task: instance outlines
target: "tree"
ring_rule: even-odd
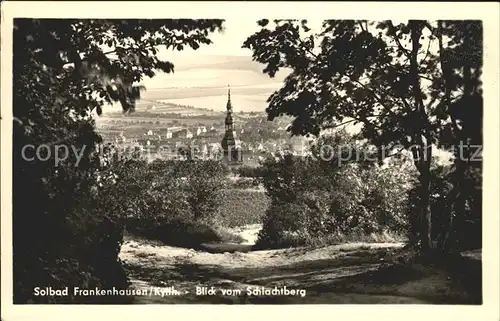
[[[272,77],[282,68],[291,70],[282,88],[269,97],[267,111],[269,121],[284,114],[294,117],[290,130],[292,134],[319,134],[322,129],[340,126],[350,123],[362,125],[360,134],[382,150],[393,149],[396,153],[406,151],[412,154],[415,167],[419,174],[419,214],[415,222],[419,247],[426,253],[436,250],[436,244],[431,235],[432,224],[430,202],[431,162],[436,146],[446,142],[450,145],[462,141],[466,134],[481,138],[482,102],[480,84],[480,76],[482,65],[482,38],[481,21],[410,21],[398,24],[388,21],[378,23],[361,20],[325,20],[319,32],[313,33],[306,20],[274,20],[274,27],[269,27],[269,20],[264,19],[257,22],[262,29],[247,38],[242,47],[253,50],[253,59],[266,65],[263,71]],[[457,160],[455,190],[459,192],[464,170],[461,160]],[[455,199],[458,207],[460,197]]]
[[[343,130],[339,130],[332,135],[323,135],[310,146],[310,154],[305,157],[298,157],[286,152],[276,157],[269,157],[262,162],[263,175],[259,179],[262,183],[271,202],[271,206],[266,212],[262,231],[259,235],[260,245],[281,246],[291,234],[294,245],[319,240],[326,241],[333,236],[348,237],[355,235],[369,237],[374,233],[378,235],[388,233],[399,236],[407,227],[408,220],[406,216],[407,196],[413,185],[413,167],[409,168],[405,160],[394,158],[384,166],[380,166],[369,158],[361,161],[360,157],[369,146],[360,142]],[[342,148],[342,153],[334,153],[337,148]]]
[[[106,103],[120,102],[125,112],[132,112],[140,92],[139,83],[144,76],[153,77],[157,71],[174,72],[174,63],[160,60],[157,55],[160,47],[182,51],[186,45],[196,49],[202,44],[210,44],[209,34],[222,28],[223,20],[106,20],[14,19],[13,102],[14,130],[13,153],[13,218],[14,303],[24,303],[29,301],[44,302],[53,298],[32,295],[34,286],[51,286],[58,288],[65,286],[112,288],[124,288],[128,286],[126,277],[118,258],[123,228],[120,224],[120,213],[113,204],[124,201],[128,194],[114,194],[116,202],[99,199],[110,189],[115,180],[101,175],[103,155],[95,152],[95,147],[102,139],[95,131],[91,111],[101,112]],[[73,302],[80,300],[122,302],[124,297],[89,298],[70,297],[53,299]],[[55,151],[64,147],[70,152],[67,158],[59,164],[55,164]],[[24,148],[30,145],[36,147],[45,146],[38,158]]]
[[[440,111],[449,115],[450,122],[445,125],[440,134],[442,143],[447,147],[454,146],[454,169],[450,175],[453,188],[447,197],[453,201],[451,215],[449,215],[448,225],[443,246],[448,249],[453,249],[460,246],[458,239],[465,236],[464,226],[466,214],[467,201],[472,197],[478,209],[481,197],[475,191],[482,186],[480,177],[482,165],[482,158],[480,152],[482,145],[482,128],[483,104],[481,83],[482,61],[482,26],[480,21],[469,21],[465,23],[460,21],[440,21],[434,31],[438,39],[440,65],[443,77],[434,79],[434,87],[444,88],[439,107]],[[448,38],[448,47],[443,43]],[[482,221],[479,217],[478,224]]]

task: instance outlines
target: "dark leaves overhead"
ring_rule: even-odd
[[[30,89],[33,74],[26,73],[29,68],[37,68],[59,79],[63,79],[64,85],[60,90],[62,96],[75,94],[88,97],[97,94],[101,101],[109,103],[120,102],[125,112],[133,110],[139,94],[137,84],[145,77],[154,77],[157,71],[169,73],[174,71],[174,63],[159,59],[157,55],[160,49],[182,50],[186,45],[196,50],[202,45],[210,45],[209,33],[222,30],[222,20],[192,20],[188,19],[166,20],[97,20],[45,19],[41,20],[25,19],[16,19],[14,30],[14,45],[16,49],[16,58],[14,62],[15,72],[25,73],[24,84],[18,88],[23,88],[29,96],[34,93]],[[89,108],[94,109],[100,104],[90,98]],[[23,114],[17,113],[21,118]]]
[[[450,119],[451,111],[455,108],[461,119],[469,119],[477,124],[481,113],[471,107],[468,114],[462,110],[458,112],[459,105],[444,102],[445,85],[441,68],[443,56],[436,49],[438,40],[436,23],[424,21],[416,23],[424,32],[415,44],[411,42],[411,23],[394,24],[390,21],[374,22],[355,20],[325,20],[320,29],[313,33],[306,20],[275,20],[273,26],[267,19],[257,22],[261,29],[246,39],[242,47],[251,49],[253,59],[265,65],[263,72],[272,77],[281,69],[292,70],[282,87],[268,98],[267,112],[270,120],[283,114],[293,116],[293,122],[290,128],[292,134],[318,134],[323,128],[334,127],[349,119],[363,125],[362,134],[376,144],[390,144],[394,143],[409,144],[413,138],[417,140],[423,128],[432,129],[430,136],[434,143],[442,139],[440,131]],[[444,55],[447,65],[452,70],[447,81],[454,100],[459,99],[464,88],[464,78],[461,71],[465,64],[470,66],[472,74],[467,83],[479,94],[482,63],[482,33],[480,21],[446,21],[442,32],[450,42],[445,44]],[[417,67],[420,90],[414,91],[414,72],[410,67],[409,57],[413,45],[418,48]],[[425,103],[426,125],[419,124],[422,114],[418,109],[420,99]]]

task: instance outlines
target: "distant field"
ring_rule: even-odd
[[[220,213],[223,225],[227,227],[234,227],[252,224],[260,224],[263,216],[269,205],[269,199],[264,192],[253,189],[243,189],[231,188],[226,193],[223,204],[220,209]]]
[[[226,110],[227,95],[214,95],[210,96],[194,97],[163,100],[161,101],[166,103],[169,102],[179,104],[198,106],[203,106],[208,109],[221,112]],[[267,106],[266,101],[269,95],[259,95],[231,95],[233,109],[235,113],[242,112],[263,112]],[[189,114],[194,114],[197,112],[193,111],[189,111]]]
[[[122,118],[114,117],[105,117],[98,118],[97,122],[102,125],[110,125],[117,124],[122,125],[126,124],[128,126],[136,125],[141,126],[141,124],[150,124],[152,121],[155,125],[157,121],[161,124],[165,124],[170,123],[177,121],[181,124],[192,125],[190,124],[202,123],[206,125],[219,122],[223,120],[223,118],[217,119],[209,119],[201,117],[185,118],[181,119],[177,118],[167,118],[145,117],[126,117]]]
[[[148,111],[154,113],[180,113],[186,115],[194,115],[211,114],[210,110],[214,110],[217,114],[226,110],[227,96],[227,88],[221,87],[210,88],[210,87],[203,88],[176,88],[154,89],[147,90],[141,93],[141,100],[136,101],[136,111]],[[233,108],[236,113],[241,112],[263,112],[267,106],[266,100],[278,87],[274,85],[272,86],[246,86],[231,88],[231,97]],[[112,107],[104,109],[104,113],[114,112],[119,111],[120,107],[118,104]],[[187,108],[168,104],[186,105],[196,107],[194,108]],[[154,105],[154,110],[149,109]]]
[[[174,88],[156,89],[146,90],[141,93],[142,98],[149,100],[171,100],[189,98],[194,98],[214,96],[222,96],[227,97],[227,87],[203,87],[199,88]],[[267,95],[273,92],[274,90],[280,88],[274,85],[272,86],[251,86],[231,87],[231,97],[233,98],[242,95]],[[225,105],[227,98],[222,101],[225,107]],[[201,107],[200,105],[195,107]]]
[[[190,105],[198,108],[202,108],[222,112],[226,111],[227,95],[227,88],[182,88],[178,89],[167,89],[144,93],[143,98],[150,100],[157,100],[166,103],[172,103],[184,105]],[[252,111],[263,112],[267,106],[266,101],[276,88],[274,87],[260,87],[249,86],[243,87],[231,88],[231,101],[235,112],[248,112]],[[196,110],[191,110],[190,113],[192,113]]]

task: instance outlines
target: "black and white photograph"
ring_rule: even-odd
[[[498,119],[489,118],[487,109],[498,109],[498,99],[484,103],[485,91],[498,96],[498,78],[493,85],[486,83],[485,22],[471,14],[469,19],[411,18],[396,16],[373,20],[352,11],[349,19],[295,14],[287,16],[261,9],[259,17],[221,10],[220,15],[169,17],[167,9],[163,17],[107,17],[59,17],[14,16],[7,25],[2,14],[2,233],[9,229],[9,258],[2,235],[2,275],[7,262],[11,272],[8,290],[2,276],[2,296],[15,306],[54,305],[397,305],[484,306],[484,285],[498,279],[485,279],[484,226],[498,223],[498,207],[484,202],[487,174],[482,163],[488,148],[498,149]],[[4,84],[4,60],[10,55],[12,86]],[[484,124],[490,121],[495,129],[486,149]],[[498,41],[487,59],[498,61]],[[11,187],[9,198],[4,197],[4,189]],[[280,1],[275,7],[293,5]],[[223,1],[211,5],[224,8]],[[11,34],[8,46],[4,35]]]

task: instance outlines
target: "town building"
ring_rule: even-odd
[[[233,107],[231,101],[230,89],[228,85],[228,100],[226,106],[226,117],[224,122],[225,126],[225,133],[223,138],[221,142],[222,152],[223,150],[224,161],[230,164],[242,162],[243,158],[241,147],[239,142],[236,137],[236,134],[234,129],[233,114]]]

